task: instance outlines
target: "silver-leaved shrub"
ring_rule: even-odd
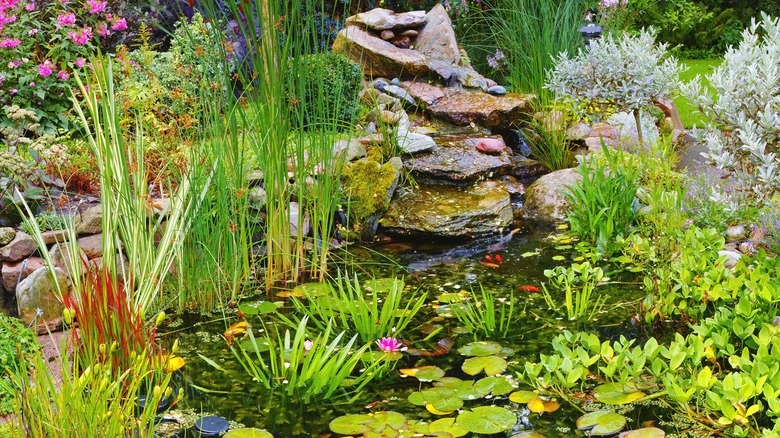
[[[780,158],[777,151],[780,146],[780,19],[763,15],[760,22],[754,21],[743,33],[743,40],[738,47],[730,47],[725,54],[722,64],[706,76],[714,93],[702,86],[698,78],[682,86],[683,94],[698,106],[701,111],[710,121],[709,125],[696,133],[708,148],[707,157],[719,168],[731,174],[738,184],[738,193],[746,197],[760,200],[767,200],[780,191]],[[738,206],[739,202],[732,200],[731,205]]]
[[[545,86],[558,96],[573,103],[575,108],[584,115],[589,112],[604,113],[615,109],[632,111],[637,122],[639,143],[644,144],[639,119],[640,110],[656,100],[663,100],[679,86],[679,74],[682,69],[675,58],[668,56],[666,44],[655,44],[655,31],[643,29],[637,35],[625,34],[616,37],[609,33],[599,40],[592,41],[589,49],[579,49],[577,55],[572,58],[565,52],[559,54],[554,67]]]

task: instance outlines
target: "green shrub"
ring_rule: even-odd
[[[17,319],[0,314],[0,369],[7,370],[14,370],[20,368],[20,354],[23,361],[38,349],[37,341],[34,333]],[[7,389],[14,389],[10,387],[11,381],[5,372],[0,377],[0,415],[9,414],[12,410],[14,400],[14,396],[13,392]]]
[[[290,63],[288,69],[288,95],[294,125],[310,128],[314,125],[335,123],[349,128],[358,113],[358,94],[362,86],[363,72],[359,65],[342,55],[334,53],[321,53],[317,54],[299,56]]]

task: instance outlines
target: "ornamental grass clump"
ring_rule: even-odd
[[[700,84],[698,76],[682,87],[683,92],[710,121],[709,125],[696,134],[708,148],[707,157],[720,169],[733,176],[737,184],[736,192],[729,197],[753,198],[763,201],[769,200],[780,188],[780,160],[778,156],[780,145],[780,19],[764,15],[760,22],[754,21],[743,33],[743,40],[738,47],[732,47],[725,53],[723,63],[706,77],[714,93]],[[741,203],[737,201],[731,204],[737,206]]]
[[[551,90],[560,98],[572,103],[577,110],[582,112],[588,107],[595,108],[597,114],[606,112],[614,108],[633,111],[639,144],[644,144],[639,111],[656,101],[665,99],[679,86],[679,74],[683,69],[675,58],[667,56],[667,45],[655,43],[655,34],[653,30],[642,29],[637,35],[624,34],[618,37],[609,34],[601,39],[593,41],[588,50],[579,49],[576,56],[570,58],[566,51],[559,54],[545,87]]]

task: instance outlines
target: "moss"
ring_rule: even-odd
[[[363,222],[376,212],[383,212],[388,208],[390,200],[388,194],[391,187],[395,184],[397,177],[397,172],[389,162],[381,165],[377,161],[369,160],[362,160],[352,163],[343,170],[343,182],[345,190],[350,200],[350,212],[353,219],[359,223]]]

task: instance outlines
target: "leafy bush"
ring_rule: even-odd
[[[0,366],[6,370],[15,370],[23,365],[20,361],[26,361],[30,355],[38,350],[38,344],[34,333],[19,320],[0,314]],[[12,411],[14,398],[13,392],[5,392],[6,385],[10,384],[9,375],[3,373],[0,377],[0,415],[8,414]]]
[[[764,15],[761,22],[754,22],[743,34],[743,40],[738,47],[729,49],[725,54],[723,63],[707,76],[711,88],[715,90],[716,96],[700,84],[698,78],[682,87],[687,98],[696,104],[711,123],[697,135],[708,147],[708,158],[719,168],[732,175],[736,183],[735,192],[728,196],[721,192],[723,197],[732,199],[731,205],[738,206],[741,198],[755,198],[759,200],[767,200],[780,189],[780,80],[777,72],[780,67],[780,18],[774,18]]]
[[[321,123],[337,123],[345,127],[349,127],[357,115],[359,106],[358,95],[362,85],[363,73],[359,65],[342,55],[331,52],[298,56],[288,66],[288,91],[293,119],[302,121],[301,126],[313,127]]]
[[[665,99],[678,85],[681,68],[673,57],[667,57],[666,44],[655,44],[655,34],[653,30],[642,30],[636,35],[623,34],[619,39],[610,34],[591,43],[589,50],[579,49],[577,55],[572,58],[566,52],[560,53],[546,87],[555,92],[557,96],[573,103],[576,109],[580,110],[592,104],[599,112],[616,107],[623,110],[633,110],[636,122],[640,144],[644,144],[639,118],[639,112],[643,107],[648,106],[655,100]]]

